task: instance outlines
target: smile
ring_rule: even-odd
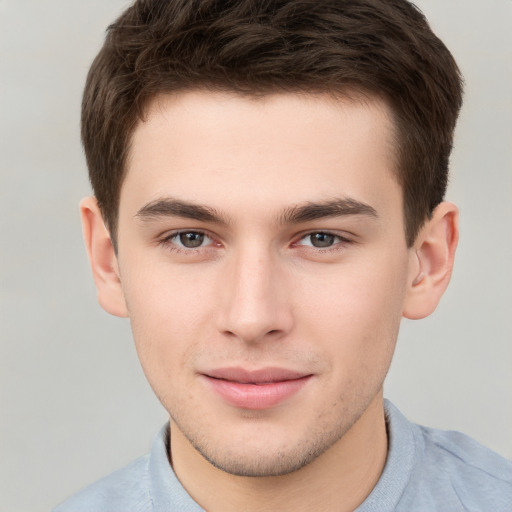
[[[202,375],[208,386],[225,402],[232,406],[244,409],[259,410],[273,407],[290,398],[301,390],[307,383],[311,379],[312,375],[284,369],[274,368],[269,368],[253,371],[248,371],[241,368],[225,368],[214,370]]]

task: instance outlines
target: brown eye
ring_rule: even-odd
[[[330,247],[335,244],[337,237],[334,235],[327,233],[323,233],[314,233],[307,236],[310,240],[312,246],[318,248],[326,248]]]
[[[179,241],[183,247],[192,249],[200,247],[203,243],[206,236],[202,233],[196,232],[185,232],[178,235]]]

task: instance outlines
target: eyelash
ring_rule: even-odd
[[[338,251],[344,249],[347,245],[355,243],[355,241],[336,233],[331,232],[327,231],[310,231],[299,238],[297,242],[294,242],[293,246],[299,246],[304,247],[308,250],[314,251],[317,253],[329,253]],[[302,245],[299,243],[314,235],[323,235],[333,237],[338,240],[334,242],[332,246],[322,248],[311,245]]]
[[[178,230],[165,235],[158,243],[173,252],[191,255],[195,254],[199,251],[214,247],[219,247],[220,243],[215,241],[215,237],[208,232],[203,230]],[[293,242],[292,247],[302,247],[306,250],[321,254],[335,252],[343,249],[348,245],[357,243],[354,240],[332,232],[326,231],[309,231],[298,238],[297,242]],[[172,241],[182,234],[194,234],[201,235],[210,239],[214,244],[202,245],[196,248],[185,248]],[[323,248],[315,247],[311,245],[303,245],[299,243],[314,235],[324,235],[333,237],[338,240],[331,246]]]
[[[180,246],[173,242],[173,240],[181,235],[186,234],[194,234],[201,235],[208,238],[215,243],[215,238],[210,234],[206,231],[200,230],[179,230],[168,234],[163,237],[159,242],[159,244],[167,248],[168,250],[179,253],[187,254],[189,255],[194,254],[201,250],[212,246],[209,244],[205,246],[200,246],[196,248],[188,248]]]

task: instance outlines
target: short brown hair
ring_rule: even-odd
[[[341,93],[349,89],[386,98],[394,115],[397,161],[397,176],[404,193],[405,234],[408,245],[412,245],[421,226],[444,197],[454,128],[462,102],[462,78],[452,55],[431,30],[423,14],[407,0],[136,0],[108,29],[105,42],[89,71],[82,104],[82,135],[91,183],[115,245],[119,201],[131,136],[149,101],[157,94],[195,88],[232,91],[244,94],[263,94],[275,92],[324,92]]]

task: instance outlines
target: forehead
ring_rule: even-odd
[[[393,126],[389,109],[381,99],[367,97],[336,98],[322,94],[276,94],[259,97],[251,97],[222,92],[189,91],[184,93],[157,96],[149,105],[145,119],[138,124],[133,135],[126,176],[121,191],[120,215],[127,206],[132,214],[144,204],[169,195],[213,207],[219,210],[247,211],[249,204],[263,212],[286,207],[293,204],[348,196],[366,202],[372,201],[377,205],[390,198],[401,207],[401,195],[394,170]]]

